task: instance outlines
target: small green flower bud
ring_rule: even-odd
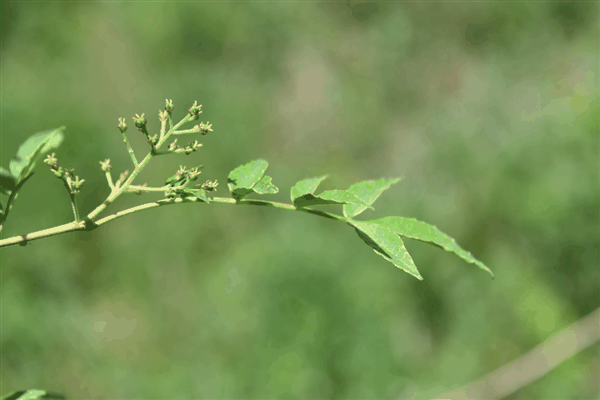
[[[174,151],[178,147],[176,143],[177,142],[177,138],[170,144],[169,144],[168,148],[170,151]]]
[[[64,177],[65,171],[63,167],[59,167],[58,169],[52,169],[52,171],[55,175],[58,178],[62,179]]]
[[[210,192],[214,190],[215,191],[217,191],[216,187],[218,186],[218,182],[216,179],[213,183],[209,180],[208,179],[205,183],[196,185],[196,186],[200,186],[206,191]]]
[[[172,100],[168,100],[167,98],[165,109],[168,114],[171,115],[174,109],[174,105],[172,104]]]
[[[58,161],[56,157],[55,158],[55,153],[50,154],[52,155],[47,155],[47,157],[44,161],[44,163],[45,163],[52,168],[54,168],[58,166]]]
[[[207,122],[206,124],[202,123],[200,125],[200,132],[202,135],[206,135],[209,131],[213,132],[212,125],[207,120]]]
[[[74,168],[71,166],[70,166],[64,170],[64,176],[68,178],[73,176],[74,172]]]
[[[156,134],[148,138],[148,142],[153,148],[158,142],[158,134]]]
[[[101,166],[101,170],[104,172],[106,172],[112,169],[112,167],[110,164],[110,159],[106,159],[103,163],[103,161],[100,161]]]
[[[119,118],[119,121],[118,128],[121,132],[123,134],[125,133],[127,129],[127,124],[126,126],[124,118]]]
[[[197,105],[197,101],[195,101],[191,108],[188,111],[193,120],[195,120],[199,119],[199,114],[202,113],[201,109],[202,105]]]
[[[69,178],[71,177],[67,177],[67,182],[69,185],[71,189],[71,194],[78,194],[80,191],[82,187],[85,180],[83,178],[80,182],[78,175],[74,181]]]
[[[169,116],[169,114],[165,111],[159,110],[159,121],[162,125],[162,123],[167,121]]]
[[[144,112],[140,117],[137,113],[133,118],[135,125],[140,132],[144,133],[147,137],[148,133],[146,127],[147,121],[148,120],[144,118]]]

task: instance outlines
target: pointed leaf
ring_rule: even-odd
[[[291,188],[291,199],[293,203],[296,199],[303,196],[307,194],[312,194],[316,190],[318,186],[322,181],[328,177],[328,174],[318,177],[305,179],[298,182]]]
[[[15,177],[7,170],[1,167],[0,168],[0,192],[4,194],[9,195],[15,188],[17,181]]]
[[[208,204],[210,202],[208,197],[206,195],[206,191],[203,189],[199,189],[195,194],[199,199]]]
[[[438,246],[446,251],[451,252],[457,255],[467,262],[472,263],[494,276],[493,272],[484,264],[473,257],[471,253],[461,248],[454,239],[442,232],[435,226],[429,224],[415,219],[397,216],[391,216],[371,221],[394,231],[396,234],[421,241]]]
[[[256,193],[261,194],[274,194],[278,193],[278,188],[272,184],[272,178],[268,176],[263,176],[261,180],[257,183],[252,188]]]
[[[306,194],[293,200],[294,207],[299,208],[310,206],[320,205],[343,204],[355,204],[371,208],[373,208],[364,204],[364,202],[353,195],[344,190],[327,190],[316,196],[311,193]]]
[[[51,150],[58,147],[61,143],[64,137],[62,132],[65,128],[64,126],[59,128],[38,133],[31,136],[20,146],[16,155],[10,162],[9,166],[11,174],[16,178],[18,182],[26,178],[35,167],[37,161]]]
[[[405,247],[401,238],[392,230],[379,224],[374,221],[354,221],[352,220],[348,222],[354,227],[357,233],[362,240],[372,248],[375,252],[394,264],[397,267],[414,276],[419,280],[423,280],[412,259]]]
[[[268,166],[267,161],[260,159],[251,161],[250,163],[238,167],[232,171],[230,173],[228,177],[228,186],[232,194],[232,197],[239,201],[249,194],[255,192],[259,194],[272,194],[278,192],[278,188],[271,183],[271,178],[266,176],[261,180],[262,177]]]
[[[359,182],[352,185],[347,191],[363,201],[370,206],[372,205],[379,196],[392,185],[397,183],[401,178],[395,178],[387,179],[383,178],[378,180],[371,180]],[[352,218],[364,211],[367,207],[360,205],[348,204],[343,207],[344,216],[347,218]]]

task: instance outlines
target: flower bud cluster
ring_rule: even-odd
[[[106,159],[105,161],[100,161],[101,167],[102,172],[107,172],[111,170],[112,168],[112,166],[110,164],[110,159]]]
[[[134,123],[138,130],[142,132],[146,137],[153,151],[155,148],[155,146],[158,142],[158,135],[150,136],[149,137],[149,132],[147,130],[147,119],[144,118],[144,113],[140,116],[137,114],[133,117]]]
[[[209,180],[208,179],[205,183],[196,185],[197,186],[199,186],[206,191],[210,192],[214,190],[215,191],[217,191],[218,182],[216,179],[213,183]]]
[[[196,167],[188,170],[184,166],[180,166],[180,168],[175,175],[168,179],[166,183],[168,186],[165,191],[165,197],[170,198],[194,195],[199,189],[186,188],[187,184],[192,181],[195,181],[200,174],[199,168],[203,166]],[[204,190],[209,192],[215,190],[218,184],[216,180],[212,182],[208,180],[203,184],[194,185],[199,186]]]
[[[174,104],[173,106],[172,100],[170,100],[166,99],[165,111],[171,116],[174,109]]]
[[[177,140],[176,138],[170,145],[169,143],[168,149],[173,153],[184,153],[188,155],[193,152],[198,151],[202,145],[203,144],[196,142],[198,141],[191,141],[186,145],[182,148],[176,144]]]
[[[118,128],[121,132],[123,134],[125,133],[127,129],[127,124],[126,126],[124,118],[119,118],[119,121]]]
[[[189,116],[193,119],[191,120],[195,120],[199,119],[199,114],[202,113],[201,109],[202,105],[197,105],[197,101],[195,101],[191,108],[188,110]]]
[[[70,167],[66,168],[60,167],[58,159],[55,157],[55,153],[50,154],[52,155],[47,155],[47,157],[44,161],[51,169],[51,170],[55,175],[58,178],[64,181],[71,194],[75,195],[79,193],[82,187],[85,180],[83,179],[79,180],[79,176],[76,176],[74,181],[72,178],[74,174],[74,168]]]

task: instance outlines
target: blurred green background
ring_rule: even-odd
[[[110,157],[114,179],[133,166],[117,129],[118,118],[125,116],[130,140],[139,160],[149,151],[146,141],[133,125],[132,115],[146,113],[151,134],[158,132],[158,111],[172,98],[178,122],[196,99],[203,107],[202,121],[212,122],[214,132],[196,138],[205,145],[198,153],[160,157],[145,169],[135,183],[159,186],[181,166],[205,165],[198,182],[219,179],[218,196],[229,196],[226,181],[229,170],[260,157],[270,162],[267,172],[281,192],[261,198],[289,203],[289,190],[298,180],[330,173],[319,190],[345,189],[357,181],[404,176],[357,219],[361,221],[399,214],[434,224],[494,271],[496,279],[442,249],[408,239],[404,242],[425,280],[420,282],[374,253],[347,225],[310,215],[263,207],[187,204],[148,210],[116,220],[92,232],[73,232],[1,250],[1,394],[32,387],[64,393],[72,399],[352,399],[425,399],[471,381],[511,361],[600,306],[599,242],[598,3],[588,2],[410,2],[3,2],[1,8],[1,164],[5,169],[21,143],[33,133],[66,125],[65,140],[55,156],[86,182],[77,200],[82,213],[88,214],[110,194],[98,162]],[[20,193],[2,233],[3,238],[47,228],[73,221],[68,194],[43,162]],[[599,347],[597,342],[508,399],[581,399],[598,397]],[[102,216],[164,196],[123,195]],[[319,208],[341,214],[341,205]]]

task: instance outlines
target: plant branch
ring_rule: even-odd
[[[73,231],[89,231],[116,219],[143,210],[173,204],[181,203],[204,202],[195,196],[189,196],[184,198],[165,199],[144,204],[120,211],[114,214],[100,219],[93,222],[89,216],[83,221],[74,221],[66,224],[43,230],[0,240],[0,248],[18,244],[24,245],[29,241]],[[268,206],[283,209],[304,212],[347,223],[347,219],[339,215],[317,210],[306,208],[296,208],[290,204],[258,200],[249,200],[245,199],[238,201],[232,198],[228,198],[212,197],[209,204],[216,203],[239,205],[247,205]]]
[[[463,387],[439,395],[434,398],[441,399],[463,400],[472,399],[502,399],[535,381],[569,358],[600,340],[600,307],[589,314],[554,335],[524,355],[502,367]]]

